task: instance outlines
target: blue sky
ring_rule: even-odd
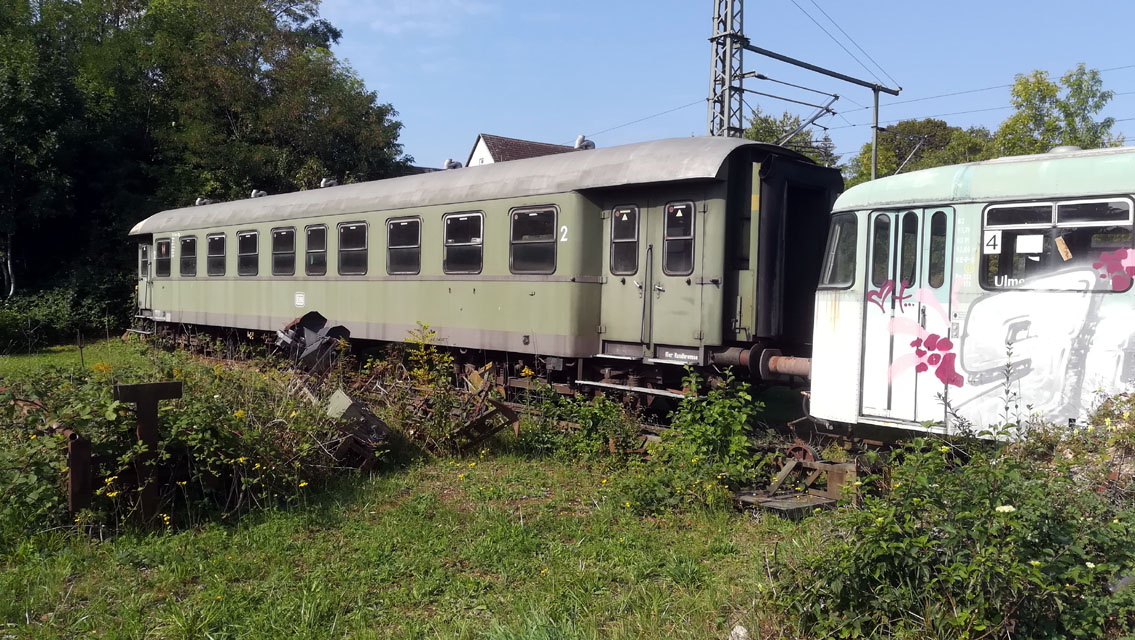
[[[568,145],[582,132],[603,147],[644,140],[706,134],[712,0],[583,0],[552,2],[505,0],[324,0],[321,14],[345,32],[336,53],[347,60],[382,101],[393,103],[404,126],[400,142],[418,164],[437,167],[448,157],[464,162],[480,132]],[[802,7],[886,82],[886,77],[823,16],[818,5],[904,88],[898,99],[883,95],[880,121],[936,116],[958,126],[982,125],[993,128],[1010,113],[1008,88],[909,102],[942,94],[1011,84],[1015,74],[1043,68],[1057,77],[1081,61],[1098,70],[1135,65],[1135,54],[1113,25],[1131,25],[1135,6],[1130,0],[1056,1],[955,0],[947,4],[910,0],[749,0],[745,7],[745,34],[759,46],[872,81],[873,77],[803,13]],[[746,53],[745,70],[843,95],[835,106],[841,115],[824,119],[839,152],[852,155],[870,136],[869,91]],[[1135,71],[1133,67],[1103,73],[1105,87],[1119,93],[1104,114],[1134,120],[1117,123],[1116,131],[1135,134]],[[810,113],[812,109],[750,94],[746,103],[770,112]],[[816,96],[749,79],[746,88],[814,101]]]

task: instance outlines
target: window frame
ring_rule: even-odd
[[[855,212],[839,212],[830,216],[829,231],[825,246],[821,268],[820,280],[817,289],[830,291],[847,290],[853,288],[855,284],[859,261],[858,230],[859,215]],[[835,250],[838,246],[839,238],[833,238],[833,233],[842,219],[850,219],[852,223],[851,241],[853,249],[852,268],[850,278],[846,283],[826,284],[825,282],[831,274],[835,264],[836,254]]]
[[[637,274],[640,268],[639,251],[639,245],[641,233],[641,209],[635,204],[627,204],[625,205],[617,205],[611,208],[611,222],[609,230],[610,237],[609,246],[608,271],[614,276],[632,276]],[[615,239],[615,223],[619,209],[633,209],[635,213],[634,235],[633,239]],[[633,271],[616,271],[614,267],[614,248],[616,244],[630,244],[634,245],[634,254],[635,262]]]
[[[1032,201],[1027,200],[986,204],[982,210],[980,235],[978,244],[977,279],[979,287],[984,291],[995,292],[1019,291],[1038,292],[1076,292],[1092,294],[1124,294],[1135,290],[1135,283],[1121,291],[1100,287],[1093,287],[1088,290],[1043,288],[1012,286],[996,287],[986,281],[987,255],[1002,255],[1000,254],[985,254],[983,248],[985,233],[991,230],[1005,230],[1009,231],[1034,230],[1043,233],[1045,239],[1055,244],[1056,230],[1061,229],[1102,228],[1115,226],[1131,228],[1131,246],[1126,249],[1135,249],[1135,200],[1127,194],[1071,198],[1067,200],[1047,199]],[[1058,223],[1058,210],[1061,205],[1086,204],[1112,201],[1122,201],[1127,203],[1129,214],[1127,222],[1113,221]],[[1051,215],[1049,224],[1034,223],[1016,225],[988,224],[988,212],[996,209],[1045,205],[1051,206]]]
[[[925,270],[924,268],[926,286],[932,289],[941,289],[945,284],[948,260],[950,252],[947,250],[950,242],[950,218],[945,208],[932,208],[923,210],[929,213],[928,219],[924,212],[926,230],[924,234],[926,249]],[[942,239],[940,250],[940,272],[936,273],[935,268],[935,249],[934,240],[935,236]],[[943,227],[943,232],[940,237],[935,235],[934,223],[936,219],[940,219]],[[939,284],[934,284],[936,276]]]
[[[305,252],[305,268],[304,272],[305,276],[316,277],[323,277],[327,275],[327,265],[328,241],[327,224],[321,224],[305,225],[304,230]],[[310,249],[309,237],[311,230],[322,230],[324,236],[323,249],[317,250]],[[321,273],[313,273],[311,269],[310,257],[313,253],[317,254],[322,253],[324,257],[323,265],[323,269]]]
[[[270,249],[271,259],[270,272],[272,276],[294,276],[296,271],[295,266],[297,251],[297,238],[296,227],[292,226],[285,227],[275,227],[269,230],[272,240]],[[290,232],[292,236],[292,247],[291,251],[277,251],[276,246],[276,234],[279,232]],[[277,272],[276,265],[276,256],[290,254],[292,258],[291,265],[291,270],[288,272]]]
[[[237,275],[240,277],[257,277],[259,274],[259,258],[260,254],[259,249],[259,234],[258,230],[244,230],[236,232],[237,244]],[[246,236],[250,236],[254,238],[256,243],[255,252],[251,253],[241,253],[240,246],[240,239]],[[250,255],[255,256],[254,264],[256,268],[250,273],[243,273],[241,266],[241,258]]]
[[[869,287],[880,287],[885,286],[886,282],[894,280],[893,263],[898,252],[894,251],[895,247],[895,230],[897,226],[892,217],[892,212],[884,211],[873,211],[869,219],[866,256],[870,259],[865,261],[867,282]],[[887,252],[883,261],[879,263],[877,259],[877,249],[876,242],[879,238],[875,228],[881,219],[886,224],[885,247]],[[875,267],[880,264],[886,268],[882,281],[875,281]]]
[[[221,277],[226,275],[227,269],[227,233],[214,233],[206,235],[206,273],[208,277]],[[221,254],[215,255],[210,253],[210,240],[221,239]],[[219,272],[215,273],[212,267],[212,258],[221,258]]]
[[[484,265],[484,249],[485,215],[483,211],[466,211],[445,213],[442,218],[442,232],[441,236],[443,253],[442,259],[443,273],[454,275],[473,275],[482,273]],[[460,243],[448,244],[448,220],[453,217],[464,217],[466,216],[476,216],[480,222],[480,235],[477,242]],[[476,246],[480,248],[480,257],[478,269],[474,271],[456,271],[448,268],[448,248],[461,246]]]
[[[387,231],[386,256],[386,271],[388,275],[418,275],[421,273],[422,241],[422,220],[420,216],[402,216],[404,217],[389,218],[386,223]],[[395,249],[412,249],[417,249],[417,269],[414,271],[391,271],[391,251]],[[394,224],[399,223],[411,222],[412,221],[417,223],[417,240],[415,245],[398,245],[396,246],[391,243],[391,234]]]
[[[697,212],[695,200],[690,199],[670,201],[663,205],[663,227],[662,232],[663,246],[661,266],[663,274],[667,276],[678,277],[691,276],[696,269],[696,218]],[[666,209],[673,205],[686,205],[690,206],[691,216],[690,231],[688,236],[669,236],[669,218]],[[667,257],[670,253],[670,241],[690,241],[690,267],[688,271],[680,272],[672,272],[667,269]]]
[[[358,220],[353,221],[337,223],[336,227],[337,231],[336,241],[337,265],[337,275],[350,277],[363,276],[367,275],[369,268],[369,225],[366,221]],[[342,231],[344,227],[352,227],[353,226],[362,225],[364,233],[364,242],[362,248],[356,248],[344,249],[342,245]],[[364,257],[362,272],[343,272],[343,255],[345,251],[350,252],[362,252]]]
[[[179,278],[191,278],[196,277],[198,270],[197,235],[186,235],[178,238],[178,262],[179,266],[178,275]],[[193,256],[192,254],[193,267],[190,273],[185,268],[185,261],[186,257],[184,253],[186,243],[191,243],[193,247]]]
[[[537,205],[531,206],[515,207],[509,210],[509,267],[510,273],[524,275],[550,275],[555,273],[558,267],[559,221],[559,211],[557,205]],[[519,241],[515,240],[513,234],[517,215],[523,213],[551,211],[553,216],[552,235],[551,240],[539,240]],[[552,248],[552,264],[550,270],[517,270],[514,266],[514,247],[518,244],[550,244]],[[483,248],[482,250],[482,264],[483,262]],[[482,236],[484,231],[482,226]]]
[[[172,254],[173,246],[171,237],[165,237],[167,238],[155,239],[154,244],[154,278],[170,278],[172,275]],[[166,258],[161,258],[160,255],[159,245],[164,243],[168,246]],[[166,264],[166,272],[164,275],[159,272],[159,265],[164,260]]]

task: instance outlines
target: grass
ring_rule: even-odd
[[[605,491],[606,467],[509,457],[435,461],[379,477],[346,481],[336,490],[309,498],[295,510],[262,512],[235,523],[211,523],[151,534],[137,533],[102,542],[49,533],[29,541],[0,562],[0,620],[23,637],[78,636],[200,638],[356,637],[369,638],[722,638],[736,624],[760,630],[773,615],[759,597],[769,589],[763,559],[776,540],[795,535],[797,526],[773,517],[761,518],[725,511],[645,518],[633,514]]]
[[[102,360],[115,367],[139,362],[143,357],[119,340],[111,339],[86,344],[80,355],[80,349],[75,345],[68,345],[49,347],[37,352],[28,354],[0,355],[0,380],[23,377],[42,369],[49,367],[69,368],[84,364],[88,367]]]

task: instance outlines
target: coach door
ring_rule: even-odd
[[[650,319],[647,343],[653,346],[655,358],[673,361],[696,361],[699,357],[701,317],[700,299],[701,287],[694,284],[695,265],[700,258],[697,239],[704,226],[696,203],[692,200],[675,200],[660,203],[652,209],[647,219],[646,291],[649,296]]]
[[[949,385],[958,385],[953,340],[950,329],[950,298],[953,216],[952,208],[872,213],[869,219],[867,284],[865,305],[861,411],[865,415],[904,421],[943,421],[946,417],[944,400]]]
[[[696,332],[700,325],[700,287],[694,285],[693,276],[697,259],[696,242],[700,228],[700,214],[693,200],[661,200],[612,206],[604,234],[606,249],[606,278],[603,288],[601,306],[604,353],[624,357],[651,357],[685,362],[697,360],[699,339]]]
[[[152,286],[151,274],[151,257],[152,245],[148,242],[138,244],[138,269],[137,302],[139,310],[147,310],[151,309]]]

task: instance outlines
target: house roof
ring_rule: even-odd
[[[927,205],[969,202],[988,202],[1042,198],[1056,198],[1128,193],[1135,191],[1135,147],[1093,149],[1007,157],[984,161],[933,168],[882,178],[852,187],[839,197],[834,206],[835,211],[861,210],[881,207]]]
[[[575,151],[574,146],[551,144],[480,133],[478,137],[478,142],[483,140],[495,163],[543,156]],[[476,142],[470,153],[466,163],[468,165],[477,146]]]
[[[131,235],[146,234],[300,218],[318,215],[348,214],[455,203],[468,203],[499,198],[560,193],[580,190],[648,183],[719,178],[724,161],[739,148],[754,149],[808,163],[809,159],[789,149],[735,138],[713,137],[689,137],[654,141],[430,173],[163,211],[140,222],[130,231]]]

